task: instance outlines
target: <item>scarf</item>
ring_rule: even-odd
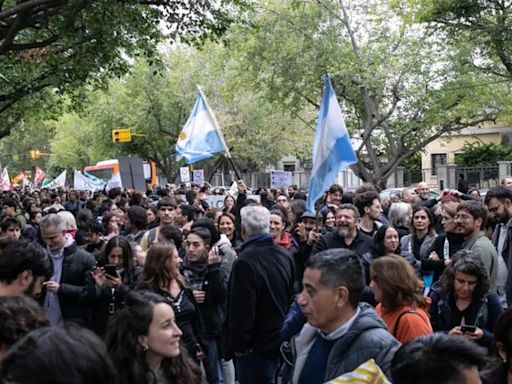
[[[208,270],[208,259],[207,257],[195,262],[191,262],[186,258],[185,258],[182,269],[183,269],[183,274],[185,281],[189,284],[192,289],[197,289],[201,290],[202,286],[207,274]]]
[[[290,233],[286,232],[283,232],[282,236],[279,238],[275,238],[274,240],[274,244],[282,247],[288,250],[291,248],[292,241],[292,237]]]

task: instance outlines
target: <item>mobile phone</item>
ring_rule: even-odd
[[[476,326],[472,325],[462,325],[461,327],[461,331],[464,333],[474,333],[476,330]]]
[[[116,266],[111,264],[108,264],[104,266],[105,273],[108,275],[115,277],[117,277],[117,270]]]

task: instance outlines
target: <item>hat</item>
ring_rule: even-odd
[[[300,218],[301,218],[301,220],[306,218],[315,219],[316,219],[316,215],[314,213],[306,211],[306,212],[303,213]]]

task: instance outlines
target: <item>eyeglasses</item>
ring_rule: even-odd
[[[474,219],[472,218],[474,217],[468,214],[458,214],[454,216],[454,220],[459,221],[465,221],[470,219]]]

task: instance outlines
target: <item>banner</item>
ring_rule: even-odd
[[[122,188],[122,185],[121,176],[120,172],[117,172],[112,175],[111,179],[108,180],[106,188],[109,190],[117,188]]]
[[[189,168],[187,167],[180,167],[180,177],[181,183],[188,183],[191,181]]]
[[[277,188],[281,189],[288,188],[291,184],[292,186],[292,173],[288,171],[280,171],[274,170],[272,171],[271,172],[271,188]]]
[[[65,169],[64,171],[59,174],[54,180],[49,182],[49,183],[43,186],[46,188],[53,189],[65,187],[67,172]]]
[[[84,191],[91,191],[100,190],[104,188],[106,183],[102,181],[94,180],[86,176],[79,171],[75,170],[74,173],[74,180],[73,185],[75,190]]]
[[[37,186],[43,182],[43,180],[48,178],[48,175],[37,166],[36,166],[35,170],[34,181],[34,185]]]
[[[26,178],[25,173],[24,171],[20,171],[17,175],[12,178],[12,184],[18,185],[18,184],[22,183],[22,181]]]
[[[203,185],[205,181],[204,178],[204,170],[202,169],[198,169],[193,171],[193,182],[201,186]]]
[[[6,167],[5,167],[2,172],[1,176],[0,187],[2,191],[6,191],[13,190],[13,189],[9,176],[8,172]]]

